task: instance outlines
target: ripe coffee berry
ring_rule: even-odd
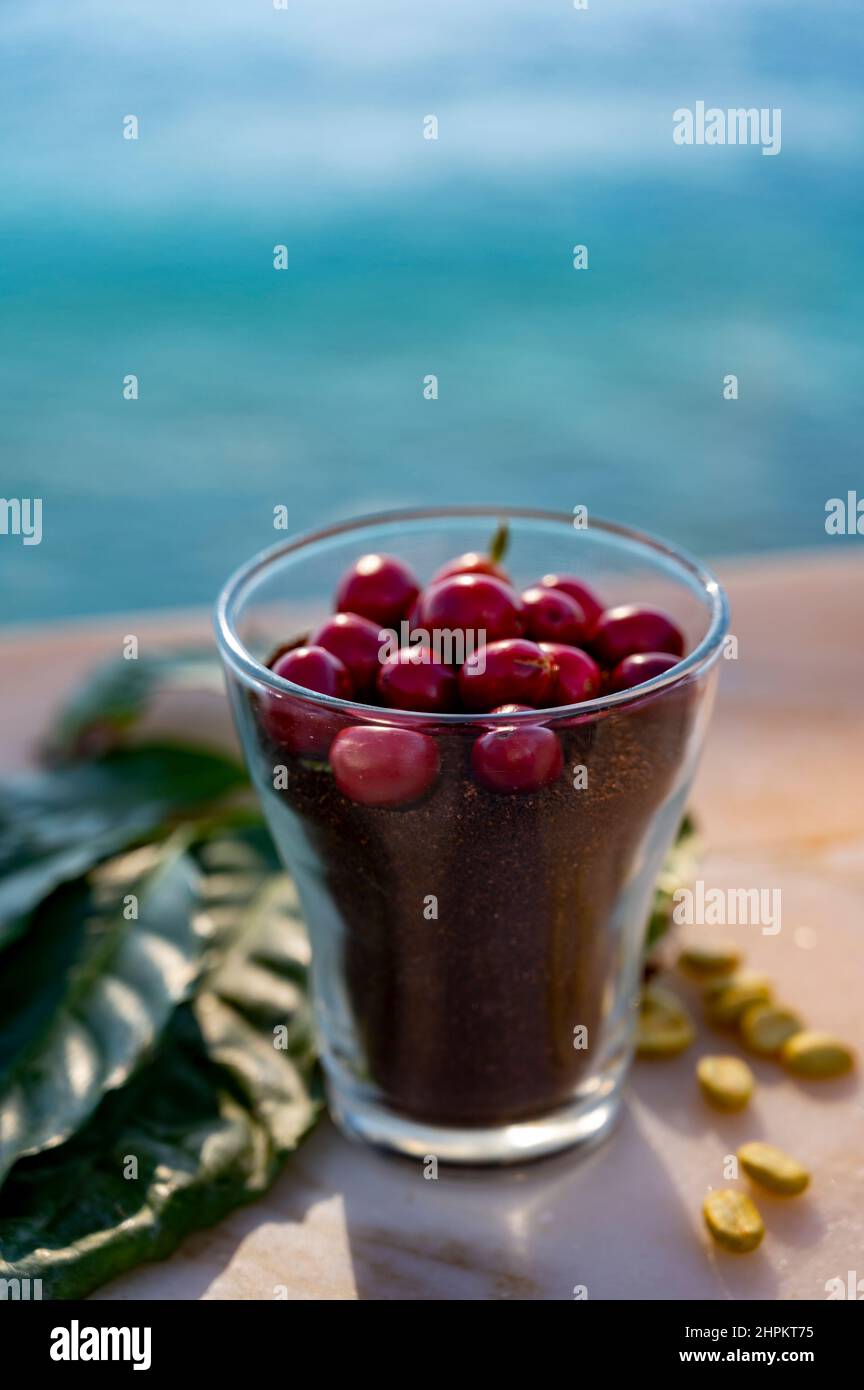
[[[432,738],[420,732],[387,726],[354,726],[341,731],[333,741],[330,757],[334,778],[341,791],[353,801],[369,807],[395,807],[416,801],[430,789],[438,775],[439,763],[437,748]]]
[[[501,704],[516,703],[535,705],[543,703],[552,685],[554,670],[552,659],[540,646],[525,639],[516,638],[489,643],[477,650],[462,666],[459,676],[459,692],[466,709],[488,711]]]
[[[430,649],[415,646],[401,649],[381,665],[377,683],[378,693],[383,704],[389,707],[427,712],[447,712],[456,708],[458,691],[456,676],[450,668],[434,660]]]
[[[431,583],[436,583],[446,578],[461,574],[482,574],[492,576],[509,585],[509,578],[502,566],[491,560],[488,556],[473,552],[467,552],[441,567],[433,577]]]
[[[355,613],[367,618],[382,627],[395,627],[408,612],[419,590],[418,582],[409,567],[393,557],[377,554],[362,556],[343,576],[337,590],[335,606],[337,611]]]
[[[521,596],[525,618],[527,635],[536,642],[556,642],[577,644],[585,633],[587,624],[584,611],[577,601],[562,591],[538,585],[525,590]]]
[[[525,793],[537,791],[555,781],[563,772],[563,756],[560,743],[554,732],[546,727],[530,724],[492,730],[476,739],[472,748],[471,763],[474,776],[488,790],[498,793]]]
[[[650,652],[668,653],[680,657],[684,649],[684,639],[680,630],[668,616],[656,609],[634,605],[623,605],[604,611],[597,623],[591,636],[591,649],[604,666],[614,667],[627,656]]]
[[[381,630],[378,624],[355,613],[336,613],[324,623],[311,635],[310,643],[322,647],[341,660],[351,676],[356,694],[366,694],[374,688],[380,663],[379,652],[382,645]]]
[[[520,602],[514,591],[494,576],[478,574],[460,574],[431,585],[422,595],[420,607],[421,627],[434,634],[435,630],[449,630],[469,634],[485,633],[486,642],[522,635],[524,623]]]
[[[349,672],[341,660],[320,646],[308,645],[291,649],[278,658],[272,667],[274,674],[305,688],[319,693],[349,700],[353,695],[353,686]]]
[[[550,573],[544,576],[540,582],[542,586],[563,592],[576,601],[585,613],[587,630],[591,630],[603,611],[603,605],[592,589],[574,576]]]
[[[335,735],[343,727],[344,718],[335,712],[322,708],[290,694],[272,692],[262,697],[260,705],[262,721],[270,737],[288,751],[298,756],[317,758],[326,756]],[[346,699],[352,696],[352,683],[346,668],[334,655],[316,646],[295,648],[279,657],[273,664],[274,673],[310,690]]]
[[[541,650],[550,657],[554,665],[553,682],[545,703],[550,706],[572,704],[594,699],[600,694],[602,677],[601,669],[588,653],[578,648],[552,642],[540,644]]]
[[[610,691],[617,692],[631,688],[648,681],[678,665],[678,658],[672,655],[660,652],[649,652],[636,654],[626,657],[615,667],[610,676]]]

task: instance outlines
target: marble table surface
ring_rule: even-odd
[[[420,1167],[349,1144],[325,1119],[264,1199],[189,1239],[168,1261],[139,1268],[96,1294],[106,1299],[571,1299],[580,1285],[591,1299],[825,1299],[828,1280],[864,1277],[864,1095],[858,1076],[826,1083],[795,1083],[771,1064],[755,1064],[760,1090],[746,1115],[723,1117],[707,1109],[696,1094],[692,1067],[699,1050],[717,1050],[717,1036],[702,1030],[695,1050],[669,1063],[636,1063],[620,1125],[605,1145],[582,1159],[567,1154],[518,1169],[468,1172],[441,1167],[436,1181],[425,1180]],[[849,547],[835,554],[718,565],[729,591],[739,658],[724,663],[717,709],[693,799],[708,847],[701,874],[708,886],[782,888],[782,929],[774,936],[750,925],[721,931],[743,947],[750,964],[771,974],[783,999],[800,1009],[812,1024],[835,1031],[864,1051],[864,796],[864,561]],[[143,640],[181,641],[210,631],[206,614],[178,618],[114,619],[0,637],[4,690],[0,756],[4,771],[24,765],[61,692],[132,630]],[[797,1154],[815,1174],[811,1193],[795,1201],[759,1197],[768,1232],[759,1252],[744,1259],[709,1250],[699,1214],[703,1195],[723,1180],[723,1161],[745,1138],[767,1137]]]

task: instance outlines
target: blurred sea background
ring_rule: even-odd
[[[864,485],[862,467],[862,211],[864,24],[860,0],[592,0],[583,12],[566,0],[288,0],[284,10],[267,0],[11,0],[0,9],[2,168],[0,494],[44,499],[41,546],[0,535],[3,623],[210,603],[232,567],[274,540],[273,506],[286,505],[292,532],[389,506],[482,500],[588,510],[648,528],[704,555],[855,543],[825,536],[825,500]],[[766,158],[757,147],[676,147],[673,110],[706,106],[782,108],[782,153]],[[574,244],[588,245],[589,270],[572,269]],[[123,377],[139,376],[140,399],[123,400]],[[140,118],[140,139],[121,138],[126,114]],[[725,374],[739,376],[739,400],[723,400]],[[288,271],[273,270],[275,244],[288,245]],[[439,400],[424,400],[423,378],[439,377]],[[424,116],[438,118],[439,140],[423,139]]]

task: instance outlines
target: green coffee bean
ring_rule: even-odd
[[[770,989],[770,979],[760,972],[746,969],[741,969],[705,981],[702,988],[702,999],[707,1005],[715,1000],[726,990],[732,987],[760,987]]]
[[[693,1042],[695,1034],[691,1019],[684,1005],[674,994],[658,985],[650,985],[643,991],[637,1029],[636,1052],[641,1057],[659,1058],[675,1056],[681,1053]]]
[[[724,1111],[736,1111],[742,1109],[750,1099],[755,1083],[753,1073],[745,1061],[733,1056],[704,1056],[697,1063],[697,1078],[704,1097],[709,1104]]]
[[[709,1231],[716,1242],[725,1250],[735,1253],[745,1253],[756,1249],[764,1236],[764,1225],[757,1207],[750,1197],[736,1189],[721,1188],[707,1194],[703,1203],[703,1215]]]
[[[686,974],[698,980],[727,977],[735,972],[741,964],[741,953],[729,945],[710,944],[692,945],[684,948],[678,958],[678,966]]]
[[[742,1040],[750,1050],[762,1056],[777,1056],[786,1041],[803,1029],[803,1023],[795,1013],[783,1006],[766,1004],[752,1004],[743,1011],[739,1024]]]
[[[707,1009],[723,992],[734,984],[737,977],[738,972],[733,972],[732,974],[715,978],[704,982],[701,991],[702,1002]]]
[[[851,1070],[854,1065],[854,1056],[850,1048],[831,1035],[813,1030],[804,1030],[793,1035],[782,1046],[780,1057],[787,1069],[797,1076],[816,1079],[837,1077]]]
[[[758,1003],[770,1003],[772,995],[770,981],[764,976],[749,972],[740,972],[722,984],[718,981],[716,988],[710,986],[705,995],[706,1015],[710,1022],[724,1026],[734,1026],[748,1007]]]
[[[738,1150],[737,1156],[742,1168],[754,1182],[775,1193],[785,1195],[798,1195],[806,1189],[810,1181],[810,1174],[801,1164],[773,1145],[759,1141],[744,1143]]]

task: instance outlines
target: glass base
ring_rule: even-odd
[[[328,1078],[327,1089],[330,1113],[345,1136],[421,1161],[435,1157],[440,1162],[468,1165],[496,1165],[522,1163],[578,1146],[583,1149],[597,1145],[609,1135],[621,1109],[623,1070],[590,1095],[533,1120],[492,1127],[460,1128],[431,1125],[403,1117],[356,1091]]]

